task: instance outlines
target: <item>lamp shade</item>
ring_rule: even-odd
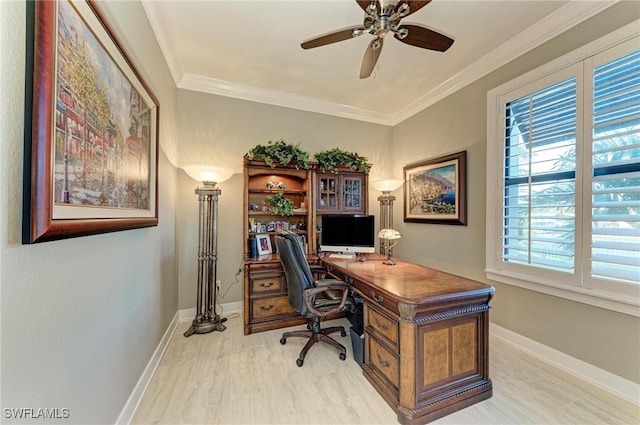
[[[400,239],[401,235],[397,230],[393,229],[381,229],[378,234],[378,238],[388,240],[393,240]]]
[[[182,167],[187,174],[194,179],[200,182],[212,182],[219,183],[227,180],[233,175],[233,171],[222,167],[190,164]]]
[[[377,190],[384,193],[388,193],[393,191],[397,189],[402,185],[404,181],[399,179],[383,179],[379,180],[375,180],[370,182],[371,186]]]

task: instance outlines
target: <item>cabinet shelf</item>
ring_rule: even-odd
[[[249,211],[249,216],[266,216],[277,217],[283,219],[287,219],[288,217],[299,216],[303,216],[307,215],[308,211],[307,209],[295,209],[292,216],[287,216],[275,215],[268,211]]]
[[[281,193],[287,195],[287,194],[292,195],[299,195],[306,196],[307,191],[303,189],[297,190],[299,189],[250,189],[248,193],[265,194],[274,194]]]
[[[266,234],[273,235],[277,234],[277,231],[272,231],[266,232],[248,232],[249,237],[250,236],[254,236],[260,234]],[[289,230],[294,232],[297,234],[302,235],[306,235],[308,231],[304,230],[293,230],[289,229]]]

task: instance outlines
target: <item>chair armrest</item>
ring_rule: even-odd
[[[315,282],[316,287],[336,286],[341,287],[348,287],[352,286],[348,283],[338,279],[324,279],[316,281]]]
[[[320,317],[324,317],[331,314],[338,313],[344,310],[349,292],[349,286],[339,285],[328,285],[326,286],[311,288],[304,290],[303,294],[305,303],[307,308],[311,313]],[[335,290],[342,291],[342,297],[339,305],[328,309],[318,310],[314,305],[313,301],[315,296],[330,289]]]
[[[311,271],[314,276],[319,276],[316,280],[320,279],[324,279],[328,271],[327,267],[326,267],[322,265],[309,265]]]

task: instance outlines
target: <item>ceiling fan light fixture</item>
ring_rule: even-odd
[[[365,13],[363,25],[350,27],[315,37],[300,44],[303,49],[310,49],[357,37],[365,33],[369,33],[375,37],[368,46],[361,66],[360,79],[368,78],[374,69],[381,51],[385,36],[391,32],[395,38],[406,44],[424,49],[442,52],[446,51],[453,44],[454,40],[445,35],[419,24],[401,24],[401,19],[416,12],[432,1],[430,0],[356,0],[357,4]]]
[[[400,28],[402,29],[397,30],[394,32],[400,40],[404,39],[408,34],[408,29],[404,28]]]

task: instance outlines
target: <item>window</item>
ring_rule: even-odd
[[[487,276],[491,279],[635,315],[640,316],[640,53],[638,32],[630,26],[490,91],[488,97],[487,174]]]

